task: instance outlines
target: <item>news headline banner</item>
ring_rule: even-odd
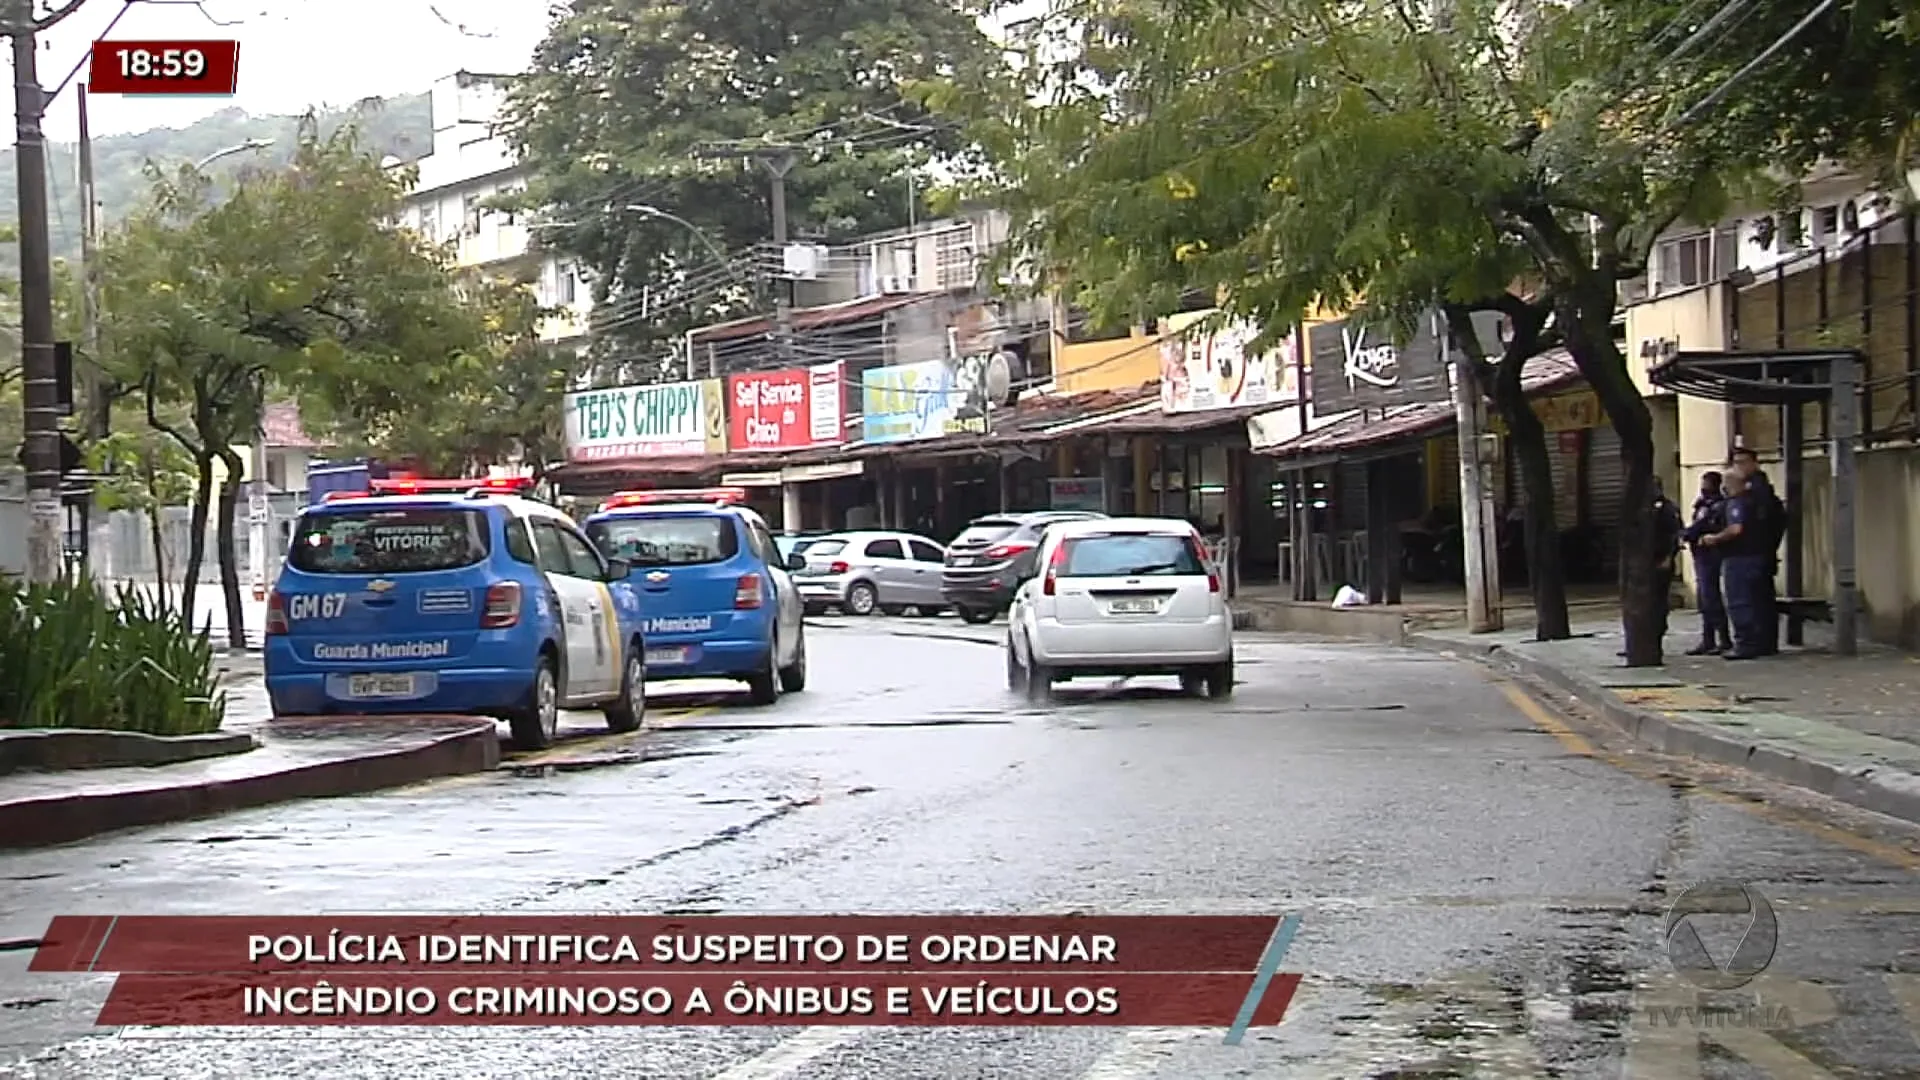
[[[38,972],[115,972],[118,980],[95,1023],[102,1025],[614,1025],[1189,1026],[1226,1028],[1235,1043],[1248,1027],[1280,1024],[1300,979],[1277,971],[1300,921],[1297,916],[808,916],[540,917],[536,916],[258,917],[61,916],[52,921],[29,967]]]

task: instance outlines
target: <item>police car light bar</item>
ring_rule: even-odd
[[[500,477],[489,479],[478,485],[470,488],[467,494],[471,497],[478,497],[488,495],[522,495],[534,489],[535,481],[530,477]]]
[[[694,489],[670,489],[620,492],[608,497],[600,506],[601,511],[626,507],[665,504],[709,503],[720,505],[745,502],[748,496],[745,489],[737,487]]]
[[[448,479],[397,478],[393,479],[372,479],[369,483],[374,494],[403,495],[437,493],[464,493],[485,482],[476,478]]]

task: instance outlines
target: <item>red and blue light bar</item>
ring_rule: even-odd
[[[371,490],[367,492],[339,491],[326,493],[323,502],[332,502],[372,497],[435,494],[448,494],[478,496],[495,495],[525,495],[536,485],[532,477],[430,479],[403,477],[371,479],[369,483]]]
[[[748,494],[743,487],[717,487],[693,489],[666,489],[618,492],[605,499],[598,509],[602,512],[613,509],[662,504],[712,504],[722,506],[747,502]]]

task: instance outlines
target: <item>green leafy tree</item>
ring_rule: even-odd
[[[459,374],[435,408],[414,410],[396,418],[373,440],[350,444],[347,448],[378,457],[409,458],[436,475],[477,475],[490,465],[526,464],[539,476],[549,464],[564,457],[563,402],[569,379],[569,358],[539,336],[541,321],[557,313],[540,307],[527,281],[470,273],[461,280],[462,295],[478,314],[485,332],[485,345],[462,358]]]
[[[1554,342],[1565,346],[1600,399],[1621,439],[1628,488],[1621,522],[1622,608],[1630,664],[1661,662],[1651,494],[1652,422],[1612,334],[1618,284],[1641,274],[1654,238],[1681,215],[1708,220],[1723,197],[1722,177],[1738,163],[1667,129],[1678,107],[1656,107],[1616,91],[1620,73],[1643,66],[1641,30],[1605,8],[1583,5],[1521,11],[1483,0],[1432,8],[1391,2],[1133,0],[1099,9],[1064,4],[1026,41],[1019,85],[1010,91],[955,82],[935,102],[969,120],[1009,187],[1030,248],[1066,275],[1087,307],[1114,321],[1169,311],[1184,289],[1218,290],[1229,313],[1257,319],[1276,337],[1318,302],[1342,307],[1364,297],[1369,316],[1404,326],[1415,312],[1440,304],[1456,319],[1477,309],[1498,309],[1534,338],[1507,347],[1492,387],[1516,438],[1536,516],[1552,506],[1539,430],[1518,396],[1519,362]]]
[[[244,632],[232,533],[245,465],[237,448],[257,438],[266,400],[279,393],[294,397],[318,428],[330,428],[344,439],[377,440],[412,413],[440,407],[473,376],[474,354],[487,345],[480,314],[461,297],[455,276],[442,257],[410,232],[393,227],[410,178],[394,175],[361,150],[351,127],[325,135],[308,123],[287,167],[242,173],[224,200],[211,200],[208,178],[188,167],[170,175],[154,172],[152,202],[107,236],[102,246],[104,360],[115,382],[138,388],[150,423],[193,456],[196,476],[184,609],[191,613],[209,510],[217,511],[217,550],[230,627],[238,644]],[[216,504],[213,490],[216,471],[224,473]]]
[[[557,19],[533,58],[532,71],[513,85],[502,127],[535,175],[521,204],[549,208],[557,226],[540,233],[546,245],[577,257],[592,273],[600,313],[595,358],[638,358],[645,369],[658,370],[684,329],[735,313],[754,302],[751,262],[717,267],[712,249],[738,253],[771,239],[769,176],[759,167],[695,156],[703,144],[744,140],[743,146],[795,145],[800,153],[786,184],[792,235],[829,239],[903,225],[908,221],[912,170],[964,146],[950,125],[932,123],[910,95],[921,81],[957,73],[984,77],[994,52],[971,18],[947,0],[861,0],[825,5],[797,0],[764,0],[743,4],[711,0],[577,0]],[[625,210],[631,204],[654,206],[686,220],[699,234],[670,219]]]

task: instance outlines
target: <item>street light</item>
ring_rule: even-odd
[[[222,158],[242,153],[268,148],[274,144],[274,140],[268,139],[250,139],[245,142],[219,150],[199,160],[194,167],[196,171],[202,170],[212,163]]]
[[[707,235],[700,227],[682,217],[654,206],[643,204],[629,204],[623,208],[628,211],[678,224],[690,231],[732,275],[733,271],[731,260]]]

